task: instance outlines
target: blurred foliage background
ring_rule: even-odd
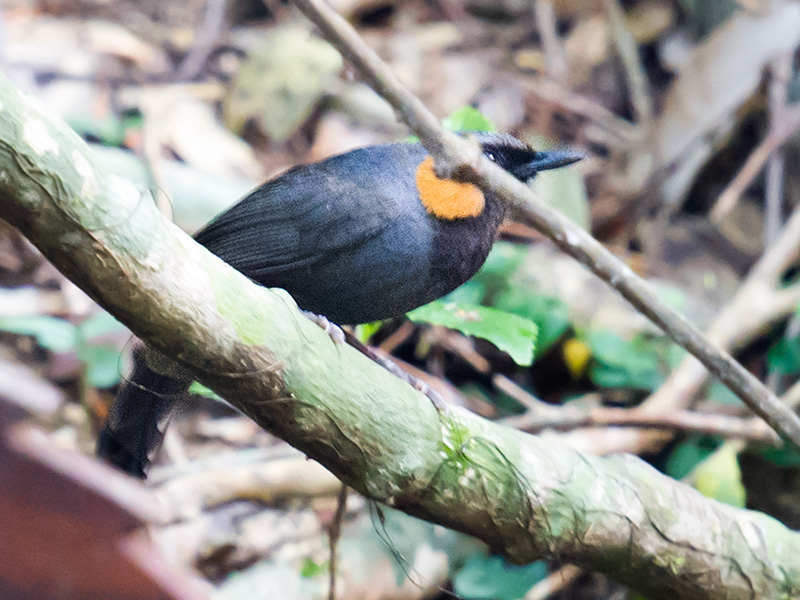
[[[537,194],[607,244],[666,299],[704,329],[722,318],[731,333],[726,343],[746,366],[791,401],[800,365],[797,270],[793,265],[744,307],[730,304],[800,201],[799,71],[800,2],[784,0],[335,0],[331,2],[451,130],[508,130],[538,148],[568,146],[586,149],[591,156],[574,168],[541,174],[533,185]],[[362,146],[409,138],[388,105],[355,77],[336,51],[287,3],[277,0],[3,0],[0,18],[0,63],[3,73],[65,120],[90,143],[100,164],[158,192],[162,209],[190,233],[256,184],[290,167]],[[671,414],[668,440],[655,446],[620,441],[619,431],[635,436],[630,412],[659,388],[685,356],[642,316],[531,229],[510,221],[481,273],[449,296],[398,320],[358,327],[357,335],[400,361],[451,401],[513,426],[561,438],[593,452],[635,451],[666,473],[722,501],[766,511],[792,527],[800,527],[800,453],[771,445],[761,429],[732,441],[729,423],[749,424],[742,404],[717,382],[704,385]],[[327,529],[336,508],[337,481],[198,386],[196,397],[170,432],[147,484],[168,508],[170,518],[150,528],[169,563],[191,570],[212,598],[318,598],[327,594]],[[14,230],[0,222],[0,362],[25,376],[0,377],[0,396],[25,404],[56,445],[88,454],[123,374],[130,333],[54,269]],[[472,540],[349,496],[341,546],[339,598],[540,598],[637,598],[606,577],[543,563],[513,568]],[[27,401],[45,386],[59,401],[48,412]],[[768,312],[777,297],[794,299]],[[692,415],[711,416],[701,427]]]

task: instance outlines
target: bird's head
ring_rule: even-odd
[[[474,133],[475,137],[480,144],[485,156],[521,181],[526,182],[534,178],[538,172],[554,169],[570,165],[586,157],[583,152],[567,149],[543,151],[535,151],[527,144],[508,134],[490,133]]]
[[[508,134],[476,132],[472,134],[480,144],[485,156],[522,182],[528,182],[542,171],[555,169],[575,163],[586,156],[581,152],[567,149],[544,151],[535,151],[527,144]],[[436,175],[432,157],[427,157],[418,167],[416,173],[416,185],[421,200],[428,212],[439,219],[452,220],[479,216],[484,209],[485,198],[483,193],[476,185],[440,178]]]

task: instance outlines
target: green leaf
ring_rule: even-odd
[[[317,563],[311,557],[306,557],[301,565],[300,574],[302,578],[313,578],[327,573],[329,569],[329,565],[328,561]]]
[[[491,305],[495,308],[527,318],[533,321],[537,327],[537,351],[540,356],[567,331],[570,325],[569,309],[565,303],[557,298],[532,293],[517,286],[513,286],[504,292],[497,295]]]
[[[762,457],[776,465],[783,467],[796,467],[800,466],[800,450],[792,444],[784,444],[781,448],[768,447],[760,452]]]
[[[121,380],[120,353],[116,347],[108,345],[85,344],[78,348],[78,358],[85,364],[88,382],[96,388],[111,388]]]
[[[482,304],[487,295],[487,290],[485,284],[476,279],[472,279],[457,288],[442,298],[441,300],[445,302],[454,302],[464,304]]]
[[[454,592],[459,597],[472,600],[517,600],[523,598],[530,588],[544,578],[547,573],[547,564],[543,561],[538,561],[529,565],[517,566],[507,563],[502,557],[494,556],[473,555],[467,562],[453,577]]]
[[[445,129],[456,132],[465,131],[492,132],[496,130],[496,126],[477,109],[471,106],[465,106],[458,109],[442,120],[442,124]]]
[[[120,331],[127,331],[127,329],[113,317],[105,311],[101,311],[84,320],[77,328],[78,337],[77,352],[78,357],[85,365],[88,382],[93,386],[99,388],[108,388],[118,384],[121,378],[120,352],[116,346],[92,341],[97,338]]]
[[[32,316],[0,318],[0,330],[15,334],[33,336],[41,347],[56,353],[66,352],[75,349],[78,340],[77,327],[68,321],[54,317],[37,315]]]
[[[209,398],[220,399],[220,398],[216,393],[199,382],[194,380],[190,386],[189,393]]]
[[[465,304],[480,304],[523,317],[534,322],[537,327],[536,347],[540,355],[564,334],[570,324],[569,309],[561,300],[544,295],[532,293],[529,287],[513,283],[512,275],[520,268],[526,258],[527,250],[525,246],[506,242],[498,242],[494,246],[482,268],[472,279],[443,298],[444,302],[453,302]]]
[[[528,366],[532,364],[537,331],[536,325],[533,321],[510,313],[487,307],[438,300],[411,311],[407,316],[413,321],[441,325],[457,330],[464,334],[486,339],[503,351],[509,354],[514,361],[521,366]]]
[[[114,117],[108,117],[100,119],[96,119],[91,117],[76,117],[68,120],[71,128],[84,138],[89,137],[98,139],[101,144],[114,147],[122,146],[125,139],[126,130],[124,124],[118,119]]]
[[[784,375],[795,375],[800,373],[800,336],[787,333],[783,337],[770,347],[767,353],[767,361],[768,367],[771,372],[778,372]]]
[[[524,261],[527,253],[527,247],[524,245],[500,241],[494,245],[485,262],[478,273],[475,278],[483,280],[498,280],[505,283],[509,275],[516,271]]]
[[[84,340],[88,340],[108,334],[120,331],[125,331],[126,327],[105,311],[101,311],[84,320],[78,327],[80,334]]]
[[[711,382],[708,389],[707,398],[710,400],[717,403],[730,406],[742,406],[742,402],[741,399],[722,383],[716,379]]]
[[[120,116],[108,116],[97,118],[90,116],[75,116],[68,119],[69,126],[84,138],[89,137],[96,138],[103,146],[119,147],[124,144],[129,131],[142,129],[142,116],[140,112],[134,110]]]
[[[372,337],[379,331],[385,321],[376,321],[371,323],[360,324],[355,327],[355,335],[360,342],[367,344]]]
[[[594,362],[590,370],[590,377],[595,384],[602,387],[613,388],[624,387],[645,390],[655,389],[665,377],[660,370],[660,360],[657,346],[640,336],[631,340],[625,340],[608,331],[595,331],[588,336]]]
[[[741,471],[738,461],[738,451],[730,444],[723,444],[720,448],[697,466],[692,472],[689,479],[696,489],[706,496],[731,505],[742,508],[745,506],[746,492],[741,480]]]
[[[506,242],[497,242],[492,249],[484,264],[475,276],[470,280],[443,298],[446,302],[458,302],[470,304],[482,304],[492,306],[492,302],[486,301],[500,294],[505,293],[509,287],[509,277],[518,269],[525,257],[526,251],[525,246]]]
[[[464,106],[456,110],[448,116],[442,119],[442,126],[449,131],[458,132],[493,132],[497,130],[494,124],[477,109],[471,106]],[[419,142],[418,136],[409,136],[408,142]]]
[[[543,172],[538,175],[533,185],[537,195],[549,206],[557,210],[581,227],[587,230],[590,226],[590,218],[588,196],[582,174],[576,169],[556,169]]]
[[[679,443],[670,454],[666,462],[665,469],[666,474],[675,479],[679,480],[685,477],[700,463],[712,454],[719,446],[721,442],[715,438],[707,436],[693,437]]]

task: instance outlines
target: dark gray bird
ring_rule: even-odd
[[[483,264],[495,240],[506,212],[503,202],[472,185],[438,178],[433,171],[433,160],[420,143],[398,143],[360,149],[313,164],[296,167],[263,184],[203,228],[195,237],[196,241],[260,285],[287,289],[301,308],[342,324],[357,324],[395,317],[445,295],[471,278]],[[132,378],[122,387],[98,441],[98,454],[130,473],[143,478],[150,456],[160,445],[165,427],[188,383],[150,370],[141,350],[135,352]],[[486,156],[520,180],[529,181],[539,172],[575,163],[584,155],[568,150],[538,152],[508,134],[475,134]]]

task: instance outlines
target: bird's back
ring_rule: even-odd
[[[444,223],[429,214],[419,200],[415,180],[416,168],[428,154],[420,144],[392,144],[353,151],[315,164],[295,168],[259,188],[210,223],[195,236],[198,242],[262,286],[286,288],[301,307],[343,324],[361,323],[396,316],[449,292],[470,277],[485,258],[494,236],[476,252],[475,233],[467,224]],[[476,253],[471,265],[447,264],[449,256],[463,264],[464,258],[454,255],[453,248],[464,247],[468,253]]]

